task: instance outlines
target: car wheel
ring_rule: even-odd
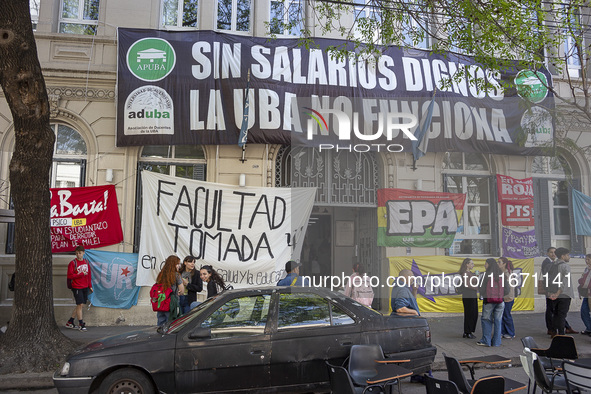
[[[124,369],[119,369],[109,374],[100,385],[99,392],[109,394],[154,394],[155,391],[151,381],[145,374],[135,369],[129,368],[122,368]]]

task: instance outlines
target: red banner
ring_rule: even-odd
[[[81,245],[87,248],[95,248],[121,242],[123,238],[120,216],[119,216],[117,199],[114,185],[71,188],[51,188],[51,217],[50,215],[52,252],[57,253],[74,251],[77,245]]]
[[[533,202],[524,202],[522,203],[516,202],[512,203],[501,203],[502,215],[502,224],[506,226],[534,226],[533,208],[534,206]]]
[[[533,181],[532,177],[523,179],[518,179],[507,176],[497,174],[497,180],[498,202],[533,202]]]

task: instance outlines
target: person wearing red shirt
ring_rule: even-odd
[[[89,293],[93,292],[92,285],[91,271],[90,264],[84,259],[85,247],[78,245],[75,250],[76,258],[69,263],[67,273],[67,277],[71,282],[71,289],[73,293],[76,305],[69,320],[65,326],[72,329],[78,328],[81,331],[87,331],[86,326],[83,320],[83,307],[87,302]],[[77,317],[79,321],[79,325],[75,327],[74,320]]]

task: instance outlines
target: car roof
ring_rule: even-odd
[[[254,287],[243,288],[228,290],[224,291],[223,294],[239,294],[237,293],[251,294],[259,292],[267,292],[280,291],[283,293],[291,293],[295,292],[300,293],[311,293],[329,297],[334,297],[341,298],[346,297],[341,293],[333,291],[326,288],[319,287],[299,286],[256,286]]]

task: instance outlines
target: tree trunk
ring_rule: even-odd
[[[60,332],[55,321],[53,306],[52,271],[52,258],[49,227],[50,209],[49,175],[55,138],[49,122],[49,104],[44,80],[42,74],[31,24],[28,0],[1,0],[0,5],[0,82],[13,117],[15,137],[15,147],[10,166],[10,181],[15,210],[15,247],[16,255],[15,296],[11,319],[7,332],[0,339],[0,373],[28,371],[44,371],[57,369],[57,364],[73,347],[72,342]]]

